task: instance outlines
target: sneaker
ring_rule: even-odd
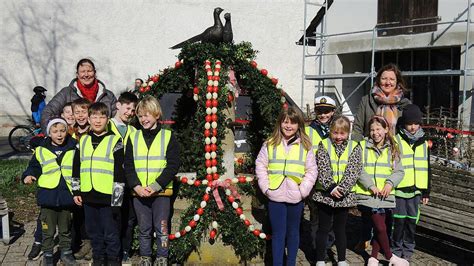
[[[167,266],[168,264],[168,259],[165,257],[160,257],[156,258],[156,259],[153,265],[156,266]]]
[[[325,261],[317,261],[316,264],[316,266],[325,266],[326,265]]]
[[[375,258],[374,257],[370,257],[368,261],[367,266],[377,266],[379,265],[379,261]]]
[[[72,256],[72,251],[64,251],[66,252],[62,252],[61,256],[61,260],[63,264],[67,266],[71,266],[78,265],[73,255]]]
[[[345,261],[339,261],[337,264],[337,266],[349,266],[349,264]]]
[[[34,243],[32,246],[30,253],[28,255],[28,260],[36,260],[41,256],[43,252],[42,251],[42,245],[37,243]]]
[[[397,256],[393,254],[389,261],[389,265],[402,266],[408,266],[409,264],[409,262],[408,261]]]
[[[53,254],[48,253],[43,256],[43,261],[42,265],[45,266],[52,266],[56,265],[54,263],[54,259]]]
[[[152,266],[152,262],[151,257],[142,256],[139,263],[140,266]]]

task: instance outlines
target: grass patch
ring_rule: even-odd
[[[21,222],[27,222],[36,219],[39,208],[36,204],[36,184],[32,185],[26,185],[22,183],[21,176],[24,170],[26,170],[29,160],[25,159],[14,159],[10,160],[0,160],[0,193],[6,201],[11,212],[13,212],[14,220]]]

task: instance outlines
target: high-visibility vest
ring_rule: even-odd
[[[333,174],[333,179],[336,184],[339,184],[347,167],[348,160],[353,150],[358,144],[357,142],[349,140],[347,145],[344,151],[339,158],[337,155],[335,149],[331,140],[328,138],[321,141],[326,148],[328,153],[330,157],[331,163],[331,167]],[[318,180],[315,185],[315,189],[321,191],[323,190],[322,184]],[[353,187],[352,190],[355,191],[355,187]]]
[[[308,135],[312,143],[312,146],[314,154],[316,155],[317,153],[319,143],[324,140],[319,134],[318,131],[313,128],[309,126],[306,126],[305,129],[306,134]],[[327,150],[328,147],[326,142],[323,142],[323,144]]]
[[[414,186],[419,189],[428,189],[428,145],[426,141],[421,145],[416,147],[414,151],[412,146],[407,142],[397,133],[396,139],[397,143],[398,143],[401,155],[401,162],[404,168],[405,174],[403,179],[397,188],[412,187]]]
[[[114,176],[114,159],[113,150],[116,144],[121,138],[115,135],[111,135],[105,136],[95,149],[93,148],[90,134],[81,137],[79,144],[81,164],[80,169],[80,188],[81,192],[88,192],[93,189],[101,193],[111,195],[113,190]]]
[[[137,130],[130,135],[130,141],[132,141],[135,170],[142,186],[146,187],[155,182],[156,180],[167,166],[166,155],[167,147],[169,143],[171,135],[171,131],[166,129],[161,129],[155,137],[150,147],[148,147],[144,139],[142,130]],[[170,196],[172,194],[173,182],[171,181],[160,195]]]
[[[116,135],[122,138],[122,141],[125,149],[126,146],[129,138],[131,134],[132,133],[136,131],[136,128],[130,125],[127,125],[127,129],[125,134],[126,135],[122,137],[115,123],[112,119],[109,119],[108,126],[108,130],[113,132]]]
[[[285,147],[281,144],[274,146],[271,145],[267,146],[268,156],[269,164],[268,162],[268,167],[269,189],[274,190],[278,189],[282,183],[285,178],[289,178],[291,180],[295,182],[299,185],[302,181],[305,173],[305,164],[307,156],[307,152],[301,143],[296,144],[291,144],[289,151],[286,155],[285,151]]]
[[[375,185],[381,191],[385,185],[385,181],[390,177],[393,171],[391,160],[391,153],[389,148],[385,148],[377,158],[377,153],[372,149],[366,147],[366,140],[359,142],[362,148],[363,160],[363,166],[365,171],[370,175],[371,175]],[[372,193],[369,189],[365,189],[360,183],[357,183],[355,187],[355,191],[357,194],[372,195]],[[390,194],[395,194],[395,189],[391,190]]]
[[[60,182],[60,178],[63,177],[69,190],[72,195],[72,189],[71,185],[72,181],[72,169],[73,161],[75,150],[70,150],[66,151],[63,157],[60,165],[58,165],[57,160],[57,156],[52,152],[46,148],[40,146],[35,149],[35,156],[37,160],[40,164],[42,169],[42,173],[38,180],[38,186],[42,188],[53,189],[57,187]]]

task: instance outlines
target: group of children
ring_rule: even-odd
[[[364,224],[373,248],[367,265],[378,265],[378,252],[382,252],[391,265],[408,265],[415,248],[415,230],[419,215],[419,203],[428,203],[429,183],[429,149],[421,126],[422,120],[422,113],[416,105],[411,104],[405,107],[396,130],[391,129],[390,125],[384,117],[376,115],[371,118],[368,125],[370,129],[369,136],[360,142],[350,140],[351,124],[346,116],[335,116],[336,105],[334,100],[326,96],[316,98],[315,108],[316,118],[309,126],[305,126],[302,113],[292,106],[283,111],[278,118],[273,133],[263,146],[256,160],[256,172],[259,187],[269,200],[268,209],[270,222],[272,227],[272,251],[273,265],[283,265],[286,245],[286,265],[296,265],[296,254],[299,244],[299,228],[304,199],[308,197],[312,220],[318,219],[318,228],[315,236],[316,248],[316,265],[325,265],[326,250],[332,243],[328,243],[328,236],[334,231],[338,265],[346,265],[346,225],[349,209],[358,206],[364,220],[369,222]],[[391,226],[393,220],[393,233]]]
[[[125,92],[120,95],[116,104],[117,114],[109,120],[110,107],[100,102],[90,103],[87,99],[80,98],[64,106],[61,116],[50,120],[47,126],[47,136],[35,150],[34,154],[23,176],[24,184],[31,184],[36,181],[38,186],[37,202],[40,207],[39,222],[32,251],[38,251],[29,258],[39,257],[38,247],[43,252],[43,265],[54,265],[53,253],[54,237],[58,228],[59,247],[62,261],[65,265],[76,265],[76,258],[92,258],[92,265],[119,265],[128,258],[131,247],[134,226],[138,222],[141,260],[139,265],[167,265],[168,251],[168,221],[173,179],[180,165],[178,142],[170,130],[162,129],[158,121],[162,114],[160,104],[153,96],[145,97],[139,102],[133,93]],[[74,247],[72,233],[83,242],[82,247],[91,244],[91,255],[89,250],[73,254]],[[158,249],[154,263],[152,257],[152,232],[156,233]],[[129,124],[136,113],[141,127],[140,131]]]

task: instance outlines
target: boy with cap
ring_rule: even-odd
[[[316,117],[310,124],[311,125],[305,127],[306,134],[309,136],[312,142],[314,154],[316,154],[319,143],[323,140],[329,137],[329,126],[334,116],[336,108],[336,101],[327,96],[320,96],[315,98],[314,108]],[[312,244],[312,248],[315,249],[315,242],[318,225],[316,201],[312,200],[313,191],[318,189],[322,189],[321,184],[317,181],[307,201],[310,212],[311,234]],[[328,236],[327,248],[330,249],[335,239],[334,233],[332,229]],[[322,145],[327,145],[324,140]]]
[[[398,133],[395,138],[399,146],[401,161],[405,171],[404,177],[402,181],[397,187],[395,191],[396,201],[396,207],[393,212],[394,224],[392,239],[392,250],[394,254],[409,261],[414,252],[415,244],[415,233],[416,227],[419,217],[419,203],[427,204],[429,200],[430,184],[431,176],[428,144],[423,129],[421,128],[422,120],[422,113],[417,105],[409,104],[403,110],[403,114],[399,121]]]
[[[44,139],[43,143],[35,149],[35,152],[26,170],[23,174],[23,180],[25,184],[31,184],[35,181],[38,181],[37,204],[41,207],[40,216],[42,227],[42,251],[44,252],[43,265],[54,265],[53,255],[54,239],[57,226],[59,231],[59,247],[61,251],[61,260],[66,265],[74,265],[76,262],[72,254],[71,247],[71,212],[70,208],[74,205],[71,186],[72,170],[73,159],[75,153],[76,141],[67,134],[67,122],[61,118],[54,118],[48,123],[47,128],[48,138]]]

